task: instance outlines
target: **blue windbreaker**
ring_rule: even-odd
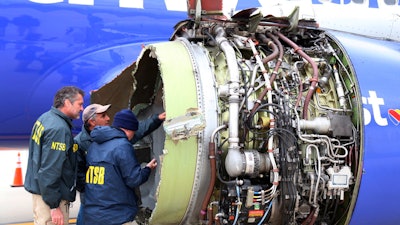
[[[78,145],[77,160],[78,166],[77,181],[76,188],[80,193],[84,192],[85,181],[87,168],[86,167],[86,157],[89,147],[92,142],[92,138],[90,137],[90,133],[87,128],[83,125],[81,131],[77,136],[75,136],[74,140]],[[130,142],[134,144],[144,137],[148,135],[159,127],[164,122],[158,118],[158,114],[153,114],[152,116],[144,120],[139,121],[139,126],[133,138]],[[81,204],[84,204],[84,196],[80,194],[81,200]]]
[[[138,207],[136,203],[138,199],[135,193],[134,189],[145,182],[150,175],[151,169],[147,167],[142,168],[136,159],[134,150],[132,145],[123,131],[117,128],[106,126],[97,127],[91,132],[91,136],[94,142],[90,145],[86,159],[88,168],[86,175],[85,195],[85,224],[112,225],[120,225],[126,222],[132,221],[137,213]]]

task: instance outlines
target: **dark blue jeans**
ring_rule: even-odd
[[[78,212],[76,225],[82,225],[86,224],[84,222],[84,211],[85,199],[85,195],[84,193],[80,193],[80,207]]]

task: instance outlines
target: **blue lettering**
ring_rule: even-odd
[[[377,0],[369,0],[369,8],[379,8]]]
[[[63,0],[28,0],[31,2],[43,4],[50,4],[59,3],[63,2]]]
[[[389,1],[381,0],[367,0],[368,2],[364,0],[332,0],[328,1],[316,0],[310,0],[313,5],[331,4],[344,5],[355,4],[359,5],[368,4],[368,8],[379,8],[380,4],[388,6],[400,5],[400,1],[393,0]],[[95,6],[95,0],[29,0],[30,2],[42,4],[53,4],[57,3],[68,2],[68,4],[79,5],[88,5]],[[167,11],[187,11],[185,0],[164,0],[164,5]],[[144,9],[144,0],[113,0],[119,3],[119,7],[124,8],[129,8]],[[233,5],[232,6],[233,8],[237,8]],[[259,4],[263,5],[262,3]]]
[[[338,4],[338,5],[342,4],[343,5],[347,5],[352,3],[360,5],[368,3],[368,8],[380,8],[379,6],[380,4],[388,6],[392,6],[398,4],[396,5],[400,5],[400,1],[393,0],[389,1],[381,0],[378,2],[378,0],[333,0],[327,1],[315,0],[311,0],[311,3],[315,5],[326,4],[330,4],[328,3],[334,4]]]
[[[94,6],[95,4],[95,0],[29,0],[30,2],[42,4],[51,4],[67,2],[72,5],[87,5]],[[186,5],[186,1],[184,0],[164,0],[164,4],[160,4],[160,6],[166,6],[167,11],[168,10],[175,11],[185,11],[187,10]],[[113,1],[120,3],[118,4],[120,8],[130,8],[143,9],[144,7],[144,1],[146,0],[115,0]]]
[[[324,4],[318,0],[312,0],[312,4]]]

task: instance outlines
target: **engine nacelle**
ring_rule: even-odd
[[[141,189],[143,213],[139,213],[138,224],[267,224],[347,224],[353,211],[360,181],[362,147],[361,136],[363,132],[361,100],[358,82],[348,56],[340,44],[327,32],[317,29],[314,21],[299,21],[294,26],[289,19],[270,17],[255,21],[242,15],[228,20],[181,21],[170,41],[153,44],[144,47],[135,65],[121,75],[119,79],[126,79],[133,83],[133,93],[127,100],[140,119],[153,112],[167,111],[167,120],[164,125],[164,129],[157,132],[145,143],[135,147],[144,160],[155,156],[160,162],[156,172]],[[140,151],[143,146],[151,151]]]

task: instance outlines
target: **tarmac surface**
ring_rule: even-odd
[[[33,217],[32,208],[32,195],[25,190],[23,186],[17,187],[11,187],[14,183],[14,176],[16,175],[16,171],[18,158],[18,153],[20,153],[20,157],[23,182],[25,178],[28,155],[28,149],[0,149],[0,199],[0,225],[19,224],[32,224]],[[80,205],[79,194],[78,194],[75,202],[73,202],[70,211],[70,218],[76,218]],[[70,221],[75,223],[75,220]]]
[[[26,148],[16,149],[12,148],[8,149],[4,149],[0,149],[0,221],[0,225],[33,225],[32,200],[32,195],[21,186],[13,187],[17,169],[18,153],[20,153],[20,157],[22,176],[23,182],[25,178],[28,156],[28,151]],[[77,194],[76,201],[71,204],[70,213],[70,225],[76,225],[76,218],[79,210],[80,204],[79,194]]]

